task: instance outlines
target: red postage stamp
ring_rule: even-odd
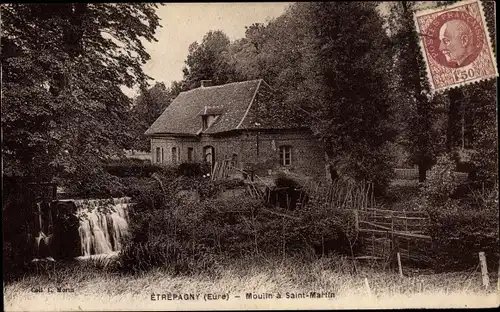
[[[426,65],[431,91],[435,92],[442,91],[455,87],[498,76],[498,71],[482,6],[480,0],[467,0],[448,6],[425,10],[416,12],[414,17],[419,39]]]

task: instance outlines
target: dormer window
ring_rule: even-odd
[[[222,112],[222,108],[220,107],[210,107],[206,106],[201,114],[202,120],[202,129],[205,130],[207,129],[214,123],[217,118]]]
[[[208,117],[207,115],[203,115],[202,117],[202,121],[203,125],[202,126],[203,130],[207,129],[208,127]]]
[[[211,126],[214,122],[217,117],[217,115],[204,115],[202,116],[202,120],[203,126],[202,124],[203,130],[205,130]]]

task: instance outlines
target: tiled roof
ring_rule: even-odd
[[[156,120],[145,133],[146,135],[161,134],[199,134],[202,126],[202,122],[201,117],[206,111],[215,110],[220,114],[217,120],[203,133],[215,133],[238,129],[242,123],[254,99],[262,80],[261,79],[208,87],[203,87],[180,93],[178,96]]]

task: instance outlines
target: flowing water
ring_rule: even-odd
[[[81,246],[81,256],[87,256],[101,254],[111,254],[121,250],[123,239],[128,233],[128,209],[130,204],[128,198],[118,198],[111,201],[93,200],[74,201],[77,208],[77,214],[80,218],[80,225],[78,229]],[[102,211],[103,208],[108,209],[108,212]]]
[[[34,241],[35,247],[35,258],[40,258],[53,257],[57,250],[52,250],[60,248],[74,249],[60,243],[53,246],[54,238],[59,242],[67,236],[78,235],[80,246],[80,258],[85,258],[96,255],[115,255],[121,250],[124,238],[128,235],[129,222],[128,210],[131,205],[130,198],[124,197],[104,200],[102,199],[93,199],[65,200],[55,201],[50,204],[44,203],[37,203],[36,210],[36,220],[34,223],[35,237],[29,235],[28,239]],[[77,222],[72,230],[58,231],[54,231],[55,228],[61,228],[56,225],[63,215],[70,214]],[[72,246],[78,248],[74,242]],[[77,231],[78,233],[68,233]]]

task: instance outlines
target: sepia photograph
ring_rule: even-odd
[[[4,3],[0,5],[3,271],[4,311],[120,311],[474,308],[500,307],[500,269],[496,20],[496,3],[491,0],[411,1],[125,3]]]

